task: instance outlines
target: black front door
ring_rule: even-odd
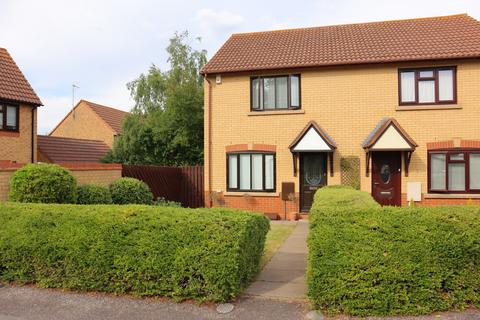
[[[308,212],[311,208],[316,190],[327,184],[327,153],[300,153],[300,207],[302,212]]]
[[[382,205],[399,206],[401,205],[401,156],[400,152],[374,152],[372,158],[372,195],[375,200]]]

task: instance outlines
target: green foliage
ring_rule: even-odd
[[[154,204],[159,206],[168,207],[180,207],[182,206],[180,202],[171,201],[166,199],[162,197],[158,197]]]
[[[335,206],[332,200],[329,205],[321,210],[317,203],[312,210],[310,217],[308,280],[308,294],[313,306],[326,311],[330,314],[342,313],[358,316],[417,315],[452,309],[461,309],[469,305],[480,306],[480,207],[469,206],[428,208],[424,207],[408,208],[380,207],[371,205]],[[314,201],[319,202],[326,195],[319,192]],[[363,196],[357,195],[361,203],[366,203]],[[331,195],[341,191],[332,189],[328,191]],[[360,191],[340,190],[351,194]],[[336,196],[342,202],[345,196]]]
[[[49,164],[28,164],[15,172],[12,176],[10,186],[10,200],[18,202],[45,203],[75,203],[76,197],[76,181],[69,171],[57,165]]]
[[[355,207],[379,207],[379,204],[373,199],[369,193],[355,190],[354,188],[348,186],[336,185],[331,186],[327,186],[320,189],[315,193],[312,209],[317,212],[322,211],[328,207],[334,206],[335,207],[346,207],[350,208]]]
[[[153,200],[153,196],[147,184],[137,179],[128,177],[124,177],[114,181],[110,186],[110,191],[113,204],[152,204]]]
[[[189,44],[188,32],[173,36],[168,47],[170,70],[162,71],[154,65],[150,67],[149,71],[127,85],[135,102],[135,106],[130,116],[124,122],[121,136],[116,140],[113,150],[103,161],[107,162],[118,162],[128,164],[152,164],[172,166],[191,165],[203,163],[203,79],[198,73],[206,62],[206,52],[194,50]]]
[[[77,187],[77,204],[111,204],[112,200],[109,188],[100,185],[90,184],[82,185]]]
[[[202,301],[227,301],[233,299],[248,285],[258,272],[269,222],[264,216],[250,212],[221,209],[198,209],[168,208],[151,206],[77,205],[57,205],[0,203],[0,281],[15,281],[21,283],[35,283],[42,287],[134,294],[140,296],[166,296],[178,299],[194,299]]]

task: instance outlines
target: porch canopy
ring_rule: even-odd
[[[294,177],[297,173],[297,162],[298,154],[304,152],[328,152],[330,161],[330,173],[333,177],[333,153],[336,148],[336,144],[334,140],[329,136],[327,132],[320,127],[316,122],[312,120],[305,127],[290,144],[289,148],[292,153],[293,157],[294,171]]]
[[[408,176],[408,170],[411,156],[415,149],[418,145],[416,143],[400,125],[396,119],[392,118],[383,118],[378,122],[376,126],[366,138],[362,144],[362,146],[366,152],[366,175],[369,176],[369,165],[372,152],[379,151],[399,151],[404,153],[405,171],[405,176]]]

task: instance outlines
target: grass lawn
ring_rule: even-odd
[[[292,232],[296,225],[294,224],[288,224],[270,223],[270,230],[267,235],[265,246],[264,253],[261,259],[261,264],[260,262],[261,270],[268,263],[275,253],[280,247]]]

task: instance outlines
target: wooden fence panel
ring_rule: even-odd
[[[122,171],[122,176],[135,178],[144,181],[150,188],[155,198],[162,197],[168,200],[179,202],[185,207],[195,208],[204,206],[204,201],[203,166],[181,167],[144,166],[132,165],[124,165]]]
[[[204,206],[204,188],[203,177],[204,173],[203,166],[193,166],[189,167],[181,167],[182,175],[182,185],[181,187],[182,201],[186,206],[194,208]]]

